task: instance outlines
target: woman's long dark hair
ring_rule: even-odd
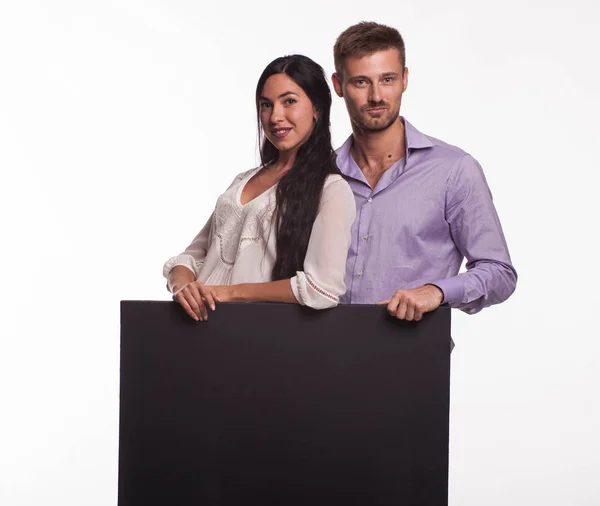
[[[310,136],[299,148],[292,166],[280,180],[276,192],[275,230],[276,236],[276,259],[272,272],[272,280],[279,280],[293,277],[297,271],[302,271],[311,231],[318,211],[324,183],[329,174],[341,174],[335,162],[335,153],[331,144],[330,124],[331,94],[322,67],[304,55],[291,55],[275,59],[265,68],[258,82],[256,90],[256,102],[259,137],[262,141],[260,153],[263,167],[275,163],[279,157],[279,151],[264,135],[260,120],[260,97],[267,79],[273,75],[284,73],[303,89],[317,111],[318,116]]]

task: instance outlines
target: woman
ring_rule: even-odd
[[[310,59],[300,54],[278,58],[266,67],[257,84],[256,99],[259,133],[261,140],[261,166],[238,175],[225,193],[219,197],[214,211],[207,223],[183,253],[166,261],[163,271],[174,298],[196,322],[208,319],[208,308],[214,311],[216,303],[233,301],[298,303],[319,309],[335,306],[345,291],[344,276],[351,226],[355,217],[355,201],[349,185],[343,180],[335,163],[335,154],[331,146],[330,125],[331,94],[322,68]]]

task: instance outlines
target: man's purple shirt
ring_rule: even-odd
[[[357,216],[352,229],[352,239],[347,261],[345,281],[347,290],[340,303],[371,304],[390,298],[396,290],[414,288],[433,283],[444,292],[444,303],[469,313],[474,313],[489,305],[500,303],[509,297],[516,287],[517,273],[512,265],[499,219],[481,167],[475,159],[460,149],[423,134],[402,117],[405,127],[406,155],[385,171],[373,190],[349,152],[353,141],[352,135],[337,151],[337,165],[355,193]],[[467,271],[458,274],[463,258],[467,260]]]

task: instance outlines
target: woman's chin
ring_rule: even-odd
[[[290,142],[286,139],[270,139],[270,142],[277,148],[280,153],[283,153],[293,151],[296,147],[297,149],[297,143],[291,142]]]

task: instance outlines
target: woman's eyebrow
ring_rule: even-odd
[[[298,94],[292,91],[286,91],[278,96],[277,98],[279,99],[289,95],[292,95],[299,96]],[[259,99],[260,100],[270,101],[270,99],[266,97],[262,96],[260,96]]]

